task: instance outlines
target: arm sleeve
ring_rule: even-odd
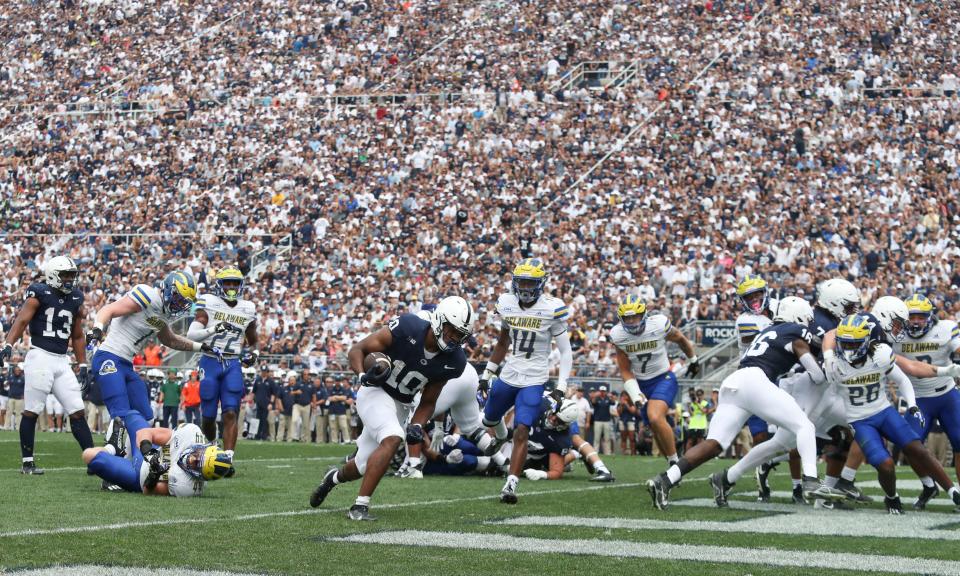
[[[800,357],[799,360],[800,364],[804,367],[815,384],[822,384],[825,380],[825,375],[814,357],[811,353],[807,352]]]
[[[572,351],[568,333],[565,332],[556,337],[557,348],[560,353],[560,359],[558,373],[557,390],[566,391],[567,384],[567,380],[572,369],[573,363]]]
[[[886,375],[897,384],[901,396],[907,403],[908,407],[912,407],[917,405],[914,389],[910,380],[902,370],[898,366],[894,365],[890,372]]]
[[[193,321],[190,325],[187,332],[186,337],[194,341],[200,342],[204,340],[215,332],[215,328],[207,328],[197,321]]]

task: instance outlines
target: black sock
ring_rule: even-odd
[[[684,457],[681,457],[676,463],[676,464],[683,475],[685,475],[692,470],[692,467]]]
[[[22,458],[29,458],[32,460],[34,451],[36,424],[38,419],[38,415],[29,415],[23,413],[21,419],[19,433],[20,431],[21,450]]]
[[[90,430],[85,418],[81,417],[79,418],[71,418],[70,421],[72,434],[79,444],[82,449],[92,448],[94,445],[91,431]]]

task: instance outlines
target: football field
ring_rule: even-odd
[[[0,573],[29,574],[270,574],[596,574],[785,575],[886,573],[960,575],[960,516],[942,495],[924,514],[909,509],[920,487],[911,471],[901,468],[901,495],[908,513],[901,517],[887,517],[880,502],[852,511],[827,511],[788,504],[789,476],[782,465],[774,475],[775,504],[756,504],[753,478],[743,478],[729,510],[716,510],[705,476],[731,463],[718,460],[696,471],[673,494],[673,505],[664,513],[653,509],[642,482],[664,467],[658,458],[615,457],[604,459],[618,479],[614,484],[590,484],[581,464],[562,481],[521,482],[519,505],[509,507],[496,500],[503,479],[431,477],[419,481],[384,478],[370,509],[379,521],[359,524],[344,516],[356,496],[357,482],[336,488],[321,509],[311,509],[306,500],[328,466],[338,463],[351,447],[241,442],[238,448],[238,477],[208,484],[205,497],[187,500],[101,492],[99,479],[87,476],[70,434],[37,433],[37,458],[46,476],[20,476],[17,434],[2,431],[0,443]],[[868,493],[879,497],[875,473],[865,468],[858,480]]]

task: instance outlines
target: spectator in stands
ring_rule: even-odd
[[[316,401],[316,392],[312,381],[313,379],[308,370],[303,370],[302,374],[297,380],[292,392],[294,405],[293,404],[290,437],[296,442],[310,442],[310,437],[312,408]]]
[[[201,399],[199,390],[200,384],[196,370],[191,370],[189,377],[182,386],[181,399],[181,408],[184,412],[184,418],[186,423],[190,423],[199,424]]]
[[[299,377],[297,373],[291,370],[287,373],[285,383],[277,395],[277,410],[279,414],[279,421],[276,434],[276,440],[279,442],[291,442],[294,440],[293,417],[294,406],[296,405],[296,395]]]
[[[327,384],[329,392],[328,400],[329,414],[330,442],[344,444],[351,441],[351,428],[348,415],[353,404],[355,397],[347,380],[342,376],[338,378],[328,378]]]
[[[324,444],[328,442],[328,405],[329,391],[328,386],[333,383],[332,378],[327,377],[326,382],[321,374],[315,374],[313,379],[315,390],[315,401],[313,409],[314,416],[312,429],[314,430],[314,442]]]
[[[161,387],[159,400],[162,405],[161,427],[175,429],[179,424],[179,408],[181,404],[181,379],[178,373],[169,373],[165,379]]]

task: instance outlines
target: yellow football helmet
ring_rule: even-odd
[[[868,317],[859,314],[846,317],[837,327],[836,339],[841,352],[841,357],[851,365],[859,363],[865,358],[869,350],[870,343],[871,323]]]
[[[193,278],[189,273],[183,272],[171,272],[165,277],[162,288],[163,305],[167,313],[175,316],[179,316],[189,311],[192,304],[196,302],[197,296],[197,291],[196,284]]]
[[[623,327],[629,334],[639,334],[643,332],[645,325],[647,310],[646,304],[636,295],[628,294],[620,299],[618,304],[617,313]]]
[[[754,314],[762,314],[767,308],[769,304],[769,290],[767,284],[760,276],[754,275],[747,275],[738,285],[736,290],[737,296],[746,312]]]
[[[522,304],[530,305],[537,301],[543,292],[546,283],[547,273],[543,261],[538,258],[527,258],[518,264],[513,270],[512,287],[513,292]]]
[[[937,321],[934,304],[927,297],[921,294],[913,294],[905,303],[907,307],[909,315],[909,322],[907,326],[907,332],[910,337],[918,339],[924,336],[933,326]]]
[[[236,301],[242,292],[244,283],[244,274],[238,269],[233,267],[229,267],[221,270],[216,274],[215,278],[219,295],[223,300],[232,302]]]
[[[195,478],[210,481],[219,479],[225,476],[232,467],[232,455],[220,449],[215,444],[194,444],[183,451],[178,460],[178,464],[182,469]]]

